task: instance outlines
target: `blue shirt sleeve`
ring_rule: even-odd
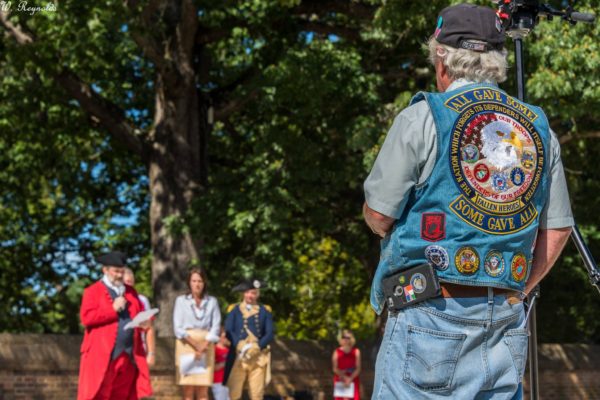
[[[265,320],[263,330],[264,328],[264,334],[261,338],[259,342],[259,348],[263,349],[273,340],[274,336],[274,329],[273,325],[272,314],[263,308],[265,314]]]
[[[232,350],[230,351],[236,352],[236,347],[240,339],[236,327],[236,307],[231,312],[229,312],[226,318],[225,325],[226,334],[228,338],[232,344]]]

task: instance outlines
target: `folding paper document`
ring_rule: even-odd
[[[137,314],[133,319],[133,320],[128,323],[124,326],[124,329],[130,329],[138,327],[141,324],[147,321],[159,312],[159,308],[153,308],[153,309],[145,311],[143,311]]]

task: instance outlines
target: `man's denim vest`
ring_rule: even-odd
[[[435,267],[440,281],[475,286],[487,286],[522,291],[530,272],[540,216],[547,197],[547,185],[549,166],[550,133],[547,119],[540,108],[520,102],[494,86],[485,84],[471,84],[446,93],[418,93],[410,103],[426,100],[434,117],[437,134],[437,158],[431,175],[410,193],[406,207],[389,234],[381,241],[381,258],[372,284],[371,303],[377,314],[383,311],[384,299],[381,283],[382,279],[399,271],[428,262]]]

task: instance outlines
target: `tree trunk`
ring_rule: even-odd
[[[155,324],[156,331],[159,336],[173,336],[172,314],[175,297],[187,291],[187,274],[191,262],[199,261],[200,242],[186,232],[178,233],[169,231],[165,218],[181,219],[185,218],[194,196],[200,193],[205,179],[206,169],[205,157],[206,151],[205,143],[208,130],[205,101],[197,92],[193,78],[176,85],[159,77],[157,83],[155,129],[149,161],[149,181],[151,197],[150,214],[151,238],[153,256],[152,269],[155,302],[161,311]]]
[[[143,16],[147,28],[151,32],[155,23],[153,16],[160,15],[162,29],[147,37],[139,39],[148,56],[154,59],[157,71],[155,83],[155,108],[153,128],[148,137],[150,146],[147,162],[151,200],[150,209],[150,219],[152,254],[152,280],[155,303],[160,310],[155,327],[158,336],[173,336],[172,319],[174,300],[178,295],[186,292],[187,286],[186,280],[190,264],[199,261],[200,242],[191,237],[189,232],[169,229],[169,221],[184,222],[189,212],[194,196],[200,193],[206,181],[206,145],[208,129],[206,106],[208,102],[197,89],[197,76],[195,68],[195,40],[198,27],[198,11],[191,0],[173,0],[154,2]]]

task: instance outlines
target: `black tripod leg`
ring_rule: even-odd
[[[529,348],[530,388],[530,400],[539,400],[538,368],[537,345],[536,305],[535,299],[539,294],[539,285],[532,293],[529,299],[530,308],[528,311],[528,324],[530,336],[529,344]],[[515,51],[515,57],[517,77],[517,91],[519,100],[525,101],[525,77],[523,55],[523,46],[522,37],[514,37]]]
[[[530,380],[529,384],[530,388],[530,399],[535,400],[539,399],[539,387],[538,364],[537,341],[536,305],[534,301],[530,303],[529,318],[529,324],[528,322],[530,336],[529,345],[529,352]],[[536,296],[539,294],[535,293],[531,296]]]

